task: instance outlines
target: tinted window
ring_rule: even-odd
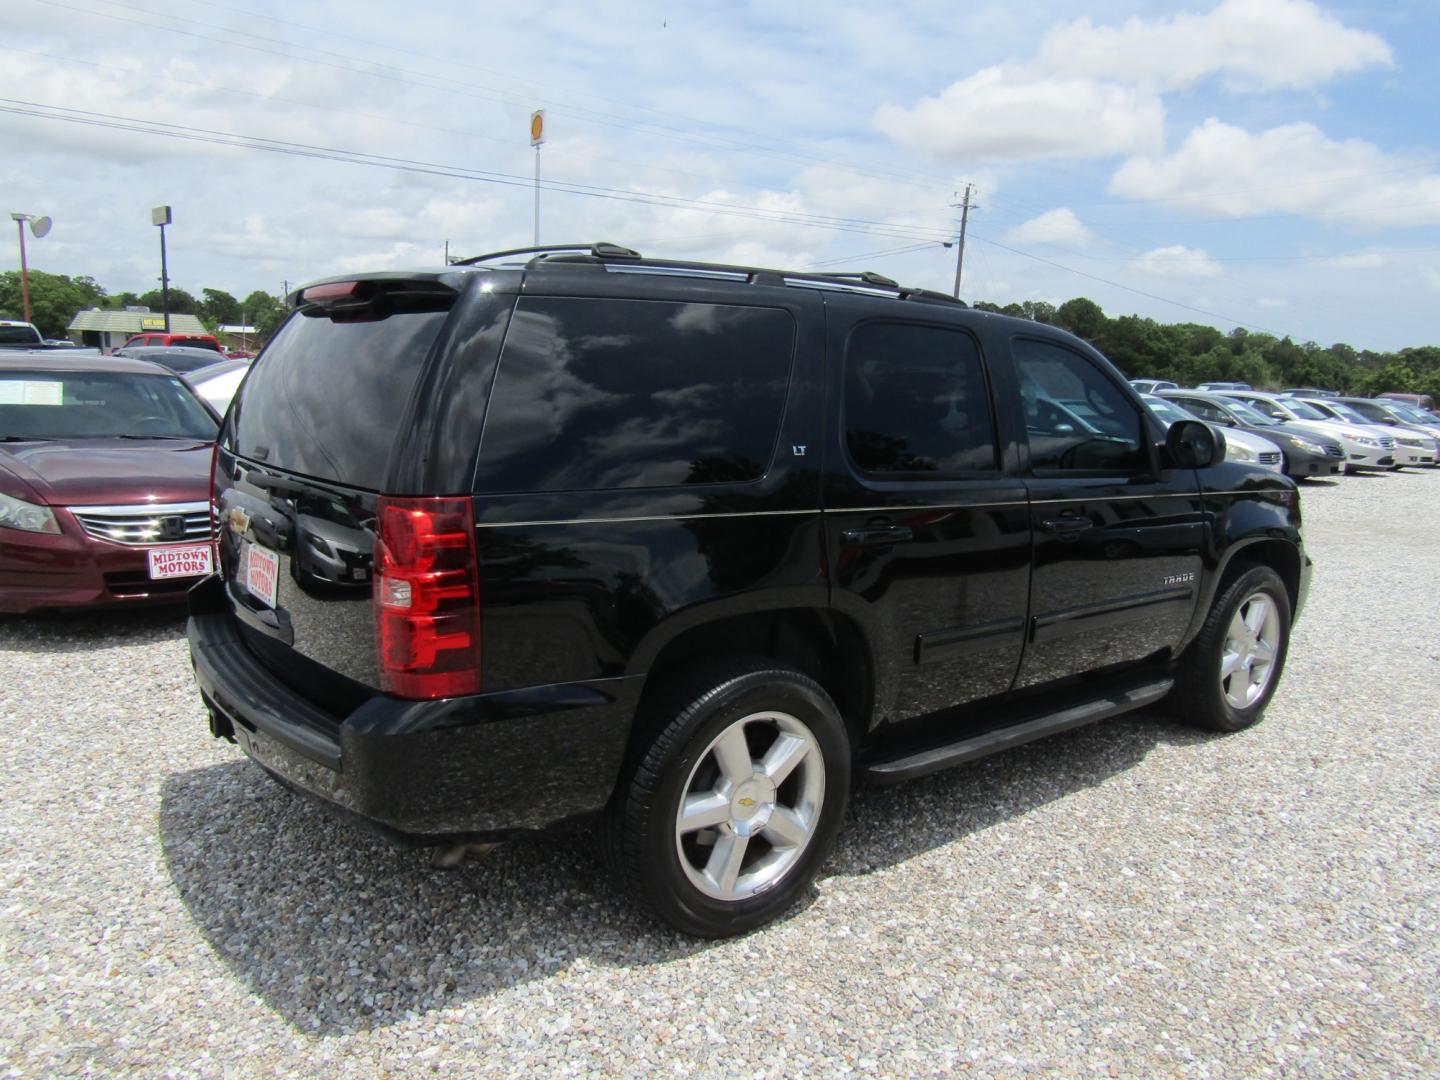
[[[213,440],[216,434],[216,422],[187,387],[176,378],[170,376],[112,372],[10,371],[0,372],[0,436],[67,439],[84,438],[111,438],[121,436]]]
[[[1127,471],[1143,468],[1147,460],[1143,450],[1141,416],[1123,392],[1085,357],[1060,345],[1028,339],[1017,339],[1013,344],[1016,371],[1024,405],[1032,470]]]
[[[871,323],[858,327],[851,336],[846,353],[845,412],[846,443],[851,458],[862,472],[878,475],[907,474],[927,478],[997,470],[994,427],[986,381],[978,350],[972,338],[964,332],[919,325]]]
[[[382,319],[365,321],[334,321],[324,316],[293,316],[280,330],[246,382],[244,394],[233,410],[233,445],[239,454],[318,478],[339,480],[358,487],[377,489],[383,483],[397,429],[424,362],[446,318],[446,310],[401,311]]]
[[[567,298],[524,298],[516,305],[488,408],[475,489],[492,492],[582,490],[750,481],[766,472],[777,437],[793,355],[794,324],[789,314],[781,310],[718,305]]]

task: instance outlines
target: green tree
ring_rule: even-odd
[[[1099,337],[1108,321],[1099,305],[1084,297],[1068,300],[1057,309],[1055,323],[1082,338],[1092,341]]]
[[[172,286],[168,290],[169,313],[197,315],[199,305],[193,295],[182,289]],[[164,304],[161,290],[154,289],[138,297],[138,304],[147,306],[154,312],[162,312]]]
[[[238,300],[226,291],[207,288],[202,288],[202,297],[199,303],[197,313],[204,323],[213,330],[221,325],[237,325],[241,319],[241,306]]]
[[[256,327],[257,335],[261,340],[267,340],[272,336],[287,313],[284,303],[281,299],[256,289],[241,302],[241,313],[246,324]]]
[[[1056,321],[1057,310],[1054,305],[1044,301],[1028,300],[1023,302],[1021,306],[1026,318],[1042,323],[1054,325]]]
[[[45,338],[63,338],[69,324],[80,310],[102,305],[106,293],[92,278],[85,276],[73,278],[32,269],[28,273],[33,321]],[[20,320],[24,317],[22,286],[19,271],[0,272],[0,318]]]

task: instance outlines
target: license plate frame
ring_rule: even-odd
[[[182,578],[203,577],[212,573],[215,565],[213,545],[207,543],[172,547],[152,548],[147,553],[147,567],[149,580],[160,581]]]

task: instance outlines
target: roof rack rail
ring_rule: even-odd
[[[602,241],[584,244],[567,244],[534,246],[502,250],[456,260],[451,265],[466,266],[511,256],[531,254],[542,255],[554,252],[585,252],[597,259],[612,258],[641,258],[639,253],[619,245]]]
[[[900,299],[918,299],[967,306],[964,302],[947,294],[926,289],[903,286],[891,278],[872,271],[816,273],[664,258],[646,258],[635,250],[607,242],[589,244],[568,244],[527,247],[494,252],[459,260],[451,265],[471,265],[504,257],[524,255],[535,256],[525,264],[528,270],[548,264],[597,264],[618,263],[631,272],[691,273],[697,275],[732,275],[753,284],[783,286],[793,284],[816,286],[828,285],[855,290],[875,289],[893,293]]]

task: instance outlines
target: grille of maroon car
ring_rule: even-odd
[[[95,506],[71,507],[71,512],[89,536],[96,539],[128,545],[149,545],[212,539],[208,501],[140,506]]]

